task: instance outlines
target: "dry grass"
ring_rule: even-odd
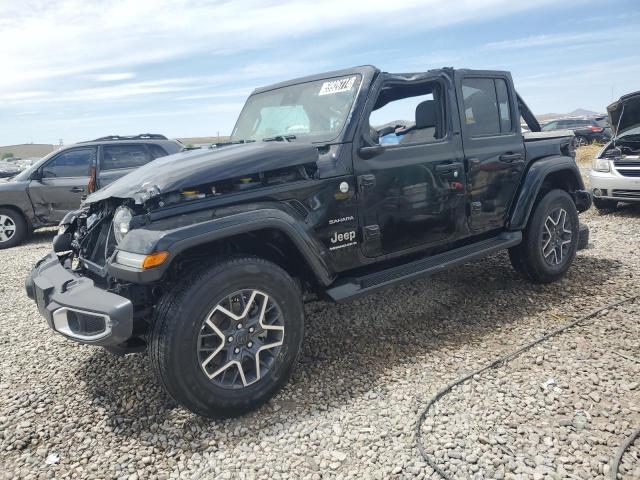
[[[602,147],[601,145],[593,144],[578,148],[576,151],[576,161],[578,165],[584,167],[588,167],[591,163],[593,159],[598,152]]]

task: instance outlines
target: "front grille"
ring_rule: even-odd
[[[640,169],[624,169],[618,168],[617,171],[622,175],[628,177],[640,177]]]
[[[640,160],[615,160],[613,164],[617,167],[640,167]]]
[[[640,190],[618,190],[614,189],[612,192],[612,196],[614,197],[623,198],[627,198],[640,199]]]
[[[108,258],[110,257],[114,250],[116,245],[112,229],[111,217],[107,217],[100,220],[100,224],[95,226],[90,232],[82,241],[83,248],[81,254],[81,258],[99,266],[104,267]]]

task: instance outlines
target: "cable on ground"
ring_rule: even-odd
[[[432,406],[446,395],[455,387],[488,370],[504,365],[535,346],[572,328],[587,320],[592,319],[605,310],[612,309],[624,304],[631,303],[638,299],[640,294],[632,297],[626,298],[597,309],[570,322],[515,350],[492,361],[488,364],[455,380],[436,393],[427,404],[421,412],[416,427],[416,446],[424,461],[441,477],[446,480],[453,480],[436,462],[426,451],[422,441],[422,427]],[[640,428],[618,448],[610,473],[612,479],[616,479],[620,461],[624,453],[640,434]]]

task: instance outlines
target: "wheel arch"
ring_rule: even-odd
[[[34,227],[33,223],[31,219],[19,206],[12,204],[0,204],[0,209],[6,209],[11,210],[15,212],[22,217],[22,219],[26,222],[29,233],[33,231]]]
[[[560,156],[551,156],[533,162],[526,173],[512,207],[508,222],[508,228],[514,230],[521,230],[525,228],[534,207],[542,196],[547,192],[554,189],[559,189],[569,192],[579,212],[587,210],[591,205],[591,197],[584,189],[584,183],[574,159],[570,157]]]
[[[255,256],[272,262],[280,267],[290,275],[308,284],[326,284],[330,281],[326,269],[314,269],[307,255],[298,245],[286,231],[273,226],[245,231],[199,243],[183,250],[176,255],[172,263],[172,273],[179,275],[193,266],[209,259],[214,255],[242,255]]]
[[[128,234],[120,248],[134,253],[147,254],[157,251],[167,251],[170,255],[170,262],[149,270],[134,272],[115,263],[109,263],[108,270],[116,278],[137,283],[154,283],[168,274],[176,273],[185,262],[196,258],[203,259],[226,253],[254,255],[270,260],[292,274],[317,285],[326,286],[333,282],[333,271],[327,261],[328,256],[325,248],[314,236],[309,224],[282,210],[270,208],[247,211],[192,224],[165,231],[138,229],[133,230]]]

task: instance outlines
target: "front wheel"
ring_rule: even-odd
[[[194,274],[174,291],[165,296],[156,310],[150,344],[150,356],[158,377],[169,395],[179,403],[195,413],[210,418],[233,417],[254,409],[268,401],[287,381],[292,371],[301,348],[303,336],[303,316],[302,295],[296,282],[283,270],[275,264],[256,257],[236,257],[218,261]]]
[[[0,249],[10,248],[18,245],[22,243],[29,233],[27,224],[22,214],[10,208],[0,208]]]
[[[515,269],[525,275],[529,280],[539,283],[549,283],[563,276],[571,266],[577,250],[579,235],[579,227],[578,214],[574,202],[568,193],[562,190],[551,190],[542,197],[535,207],[523,235],[523,241],[515,247],[509,249],[510,260]]]

